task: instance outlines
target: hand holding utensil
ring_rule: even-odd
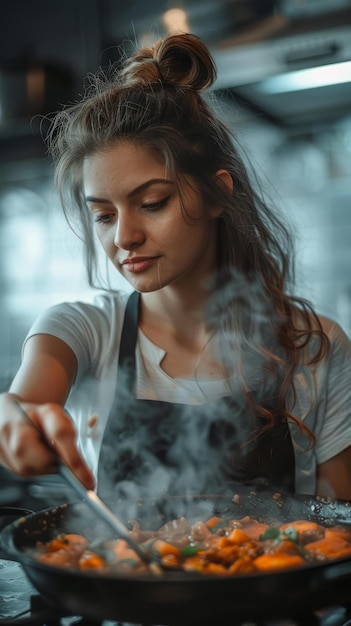
[[[143,561],[147,563],[150,570],[155,574],[162,572],[157,563],[151,561],[150,557],[132,537],[128,529],[125,525],[117,516],[101,499],[93,490],[86,489],[73,473],[62,461],[58,456],[55,451],[43,437],[43,434],[33,421],[31,420],[26,412],[17,400],[13,400],[13,403],[21,413],[25,419],[40,435],[41,440],[47,445],[54,454],[57,462],[58,472],[65,481],[75,492],[79,498],[86,502],[89,507],[100,519],[104,521],[117,536],[127,541],[129,545]]]

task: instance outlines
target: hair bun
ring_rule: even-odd
[[[123,80],[126,85],[161,83],[165,86],[173,87],[190,88],[196,91],[201,91],[210,87],[216,79],[216,67],[213,59],[205,43],[195,35],[183,33],[170,35],[158,41],[150,48],[142,48],[129,58],[123,70]]]

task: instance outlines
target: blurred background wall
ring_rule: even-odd
[[[122,45],[130,50],[136,40],[151,42],[171,29],[189,30],[206,39],[220,68],[214,92],[222,112],[256,167],[268,190],[272,184],[278,207],[292,220],[297,240],[297,269],[299,293],[310,299],[319,311],[337,320],[351,337],[351,68],[351,2],[335,0],[184,0],[180,2],[132,0],[17,0],[1,6],[0,41],[0,388],[5,389],[19,364],[22,343],[29,327],[40,311],[60,300],[91,299],[94,294],[86,284],[79,239],[71,232],[62,215],[53,182],[53,173],[42,138],[46,128],[45,115],[76,99],[83,93],[85,75],[119,59]],[[329,69],[329,78],[320,79],[299,71],[324,68]],[[292,86],[284,83],[285,76],[299,78],[299,72],[306,82]]]

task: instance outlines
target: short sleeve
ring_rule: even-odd
[[[123,291],[121,294],[109,294],[97,296],[93,303],[75,302],[68,302],[52,306],[37,318],[28,333],[24,343],[32,336],[36,334],[49,334],[63,340],[73,351],[78,361],[78,377],[88,371],[94,372],[99,377],[99,371],[109,363],[116,360],[116,351],[119,343],[126,302],[126,296]]]
[[[316,454],[318,464],[323,463],[351,445],[351,343],[349,339],[340,327],[334,323],[331,328],[329,335],[330,339],[330,353],[323,374],[318,382],[320,389],[320,399],[317,411],[319,416],[323,420],[322,425],[318,430]]]

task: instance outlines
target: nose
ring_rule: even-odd
[[[127,250],[141,245],[145,239],[144,231],[137,215],[126,215],[121,211],[118,217],[114,239],[114,242],[117,247]]]

